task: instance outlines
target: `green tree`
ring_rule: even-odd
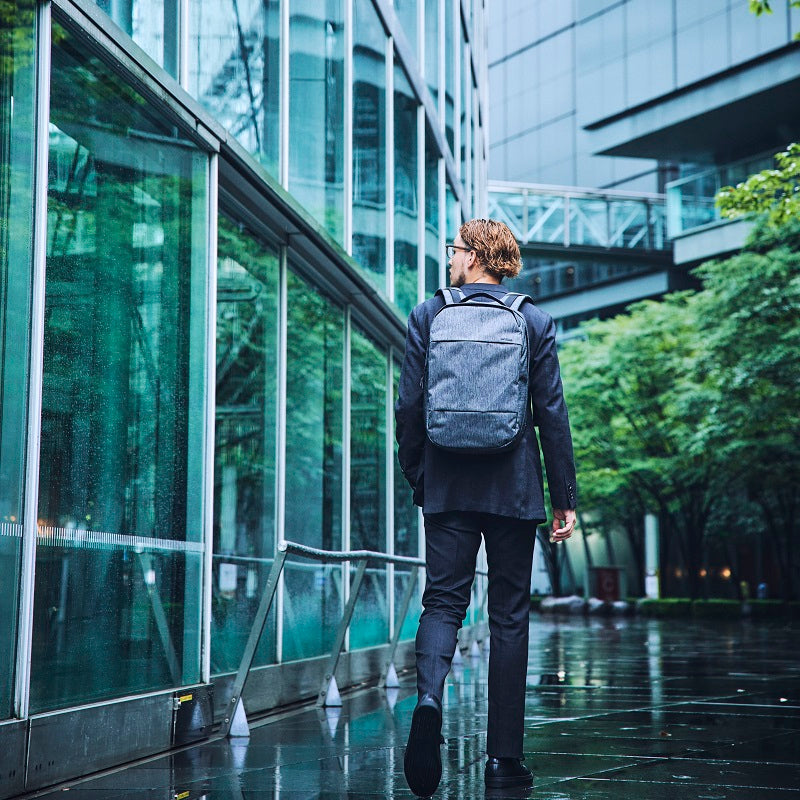
[[[717,478],[709,455],[694,442],[704,417],[706,386],[698,367],[703,341],[697,336],[694,294],[681,293],[668,296],[663,302],[646,301],[632,306],[627,314],[585,326],[586,339],[567,343],[561,355],[575,435],[575,446],[584,504],[597,511],[603,525],[622,524],[638,542],[636,525],[644,510],[659,514],[670,534],[674,536],[688,571],[692,597],[700,594],[698,575],[702,562],[704,538],[715,496],[714,489]]]
[[[800,351],[800,221],[796,220],[780,229],[762,225],[742,253],[730,259],[706,263],[696,270],[704,285],[696,300],[698,332],[705,344],[699,368],[706,374],[707,411],[694,446],[712,455],[716,468],[730,486],[744,489],[737,505],[746,516],[745,502],[755,503],[758,513],[749,524],[755,525],[782,572],[782,592],[787,599],[795,595],[800,587],[800,551],[798,547],[800,500],[796,487],[800,486],[800,370],[797,355]]]
[[[771,5],[773,0],[749,0],[749,10],[757,16],[773,13]],[[800,8],[800,0],[787,0],[788,6],[791,8]],[[800,32],[794,33],[794,39],[800,40]]]
[[[716,204],[723,217],[731,219],[751,214],[765,215],[769,226],[777,229],[800,217],[800,143],[791,143],[786,150],[775,155],[776,168],[764,170],[749,177],[735,187],[725,186],[717,193]]]

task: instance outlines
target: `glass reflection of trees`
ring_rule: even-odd
[[[227,130],[274,175],[278,175],[279,152],[280,42],[280,0],[193,0],[190,4],[189,61],[189,89]]]
[[[39,512],[41,527],[37,550],[31,702],[36,711],[127,693],[193,682],[199,678],[202,540],[202,461],[195,456],[202,448],[205,400],[206,177],[208,158],[178,134],[168,119],[57,22],[53,22],[44,369]]]
[[[328,550],[340,550],[342,546],[342,458],[344,311],[290,270],[288,277],[285,535],[286,539]],[[285,566],[285,602],[283,658],[289,660],[322,654],[330,648],[342,613],[341,567],[324,567],[315,562],[290,559]]]
[[[34,2],[30,0],[7,0],[0,5],[0,587],[0,721],[11,716],[22,533],[28,367],[28,337],[31,282],[34,136]]]
[[[361,331],[353,329],[351,337],[351,373],[350,544],[352,549],[386,550],[386,406],[387,356]],[[355,648],[378,644],[388,639],[386,566],[369,565],[360,593],[358,609],[351,628],[351,647]]]
[[[223,215],[219,218],[218,239],[216,417],[212,645],[212,673],[237,670],[273,558],[275,538],[275,492],[278,310],[278,254],[260,243],[240,225]],[[274,624],[268,624],[256,655],[255,665],[271,663],[275,656]]]
[[[417,229],[418,201],[418,167],[417,102],[403,69],[399,65],[394,68],[394,125],[395,139],[394,200],[395,204],[394,223],[395,233],[394,256],[394,276],[395,302],[404,314],[408,314],[417,303],[418,291],[417,287],[419,234]]]

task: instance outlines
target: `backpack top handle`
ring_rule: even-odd
[[[519,311],[522,303],[529,299],[529,295],[511,292],[507,292],[503,297],[499,297],[491,292],[485,291],[472,292],[467,294],[457,287],[447,287],[438,289],[437,294],[441,294],[446,305],[455,305],[477,297],[484,297],[498,302],[515,311]]]

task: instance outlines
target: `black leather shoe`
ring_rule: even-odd
[[[485,783],[488,788],[530,787],[533,783],[533,777],[531,772],[524,764],[522,759],[512,758],[499,758],[489,757],[485,769]]]
[[[424,694],[420,699],[414,711],[404,761],[404,772],[409,787],[413,793],[419,797],[429,797],[436,791],[441,779],[442,768],[440,751],[442,716],[441,703],[437,698],[429,694]]]

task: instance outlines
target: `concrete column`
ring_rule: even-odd
[[[659,525],[658,518],[652,514],[645,514],[645,593],[648,598],[658,598],[660,594],[659,545]]]

